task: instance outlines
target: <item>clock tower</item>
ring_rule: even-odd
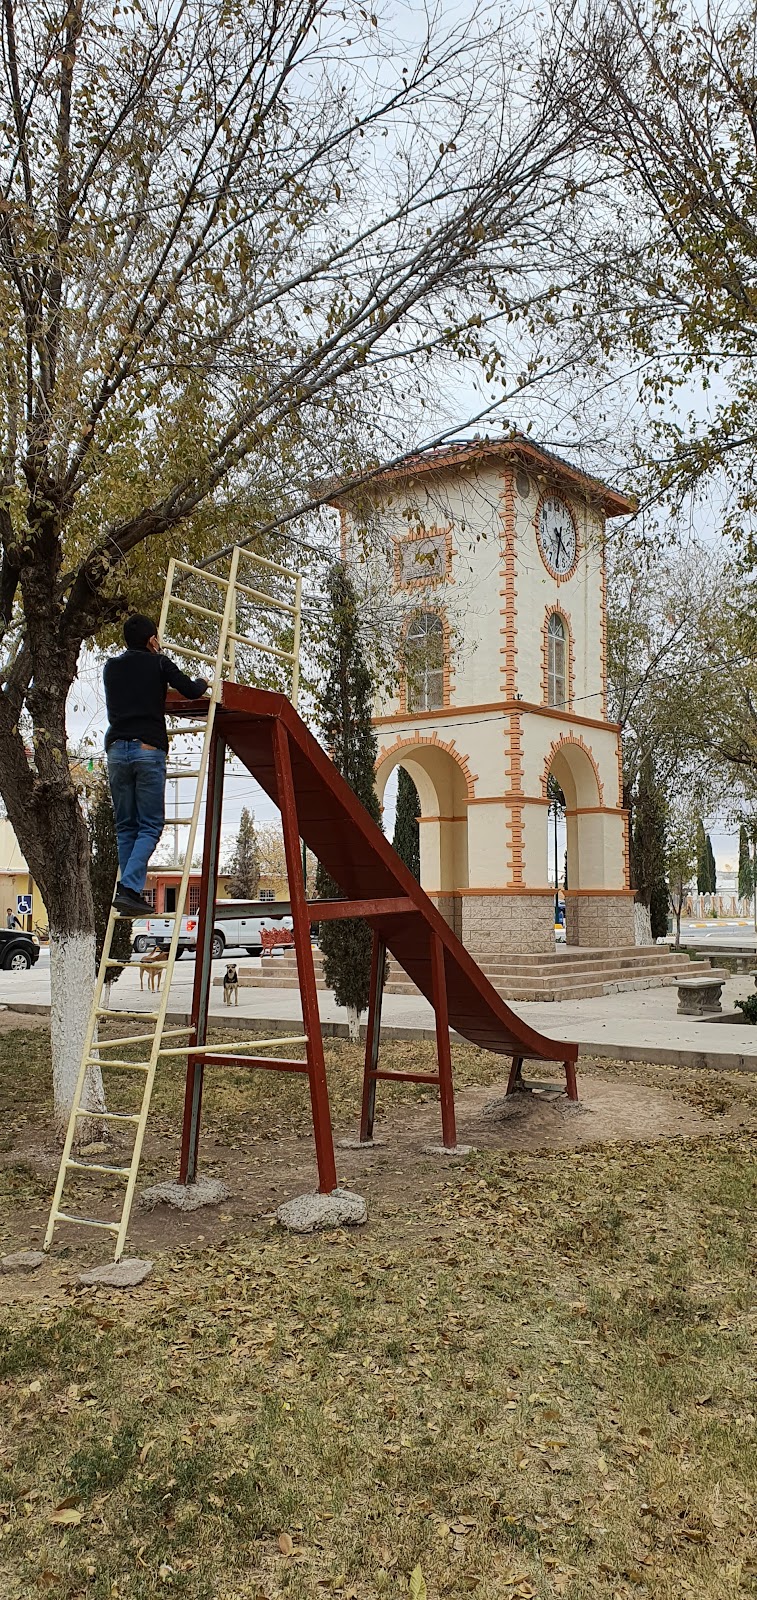
[[[554,837],[548,826],[552,777],[564,797],[567,844],[566,924],[568,944],[602,948],[634,945],[633,895],[628,872],[628,817],[622,805],[620,731],[607,717],[605,528],[607,520],[633,510],[627,498],[522,436],[454,444],[412,456],[374,482],[367,516],[363,489],[360,521],[370,524],[370,538],[358,537],[358,512],[348,489],[340,497],[344,552],[388,616],[396,634],[397,682],[376,706],[379,794],[395,766],[405,766],[420,795],[421,883],[472,952],[478,956],[554,950]]]

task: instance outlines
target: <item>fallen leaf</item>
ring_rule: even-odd
[[[409,1588],[410,1600],[427,1600],[427,1588],[420,1564],[414,1568],[409,1580]]]
[[[278,1538],[278,1545],[282,1554],[287,1557],[292,1555],[294,1548],[294,1543],[290,1535],[283,1531]]]
[[[75,1526],[81,1523],[83,1514],[82,1512],[72,1507],[64,1507],[51,1513],[48,1520],[54,1524],[66,1526]]]

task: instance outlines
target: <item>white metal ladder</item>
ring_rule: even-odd
[[[85,1041],[43,1247],[48,1250],[58,1221],[105,1230],[117,1236],[114,1258],[118,1262],[125,1245],[156,1072],[162,1059],[196,1053],[191,1039],[183,1046],[164,1046],[164,1040],[193,1034],[190,1027],[166,1027],[165,1023],[203,797],[215,717],[224,678],[236,681],[238,645],[265,653],[291,670],[290,698],[296,706],[299,686],[302,575],[239,547],[234,547],[226,577],[172,558],[169,564],[159,625],[161,644],[169,653],[199,661],[212,668],[206,717],[202,722],[169,730],[169,735],[202,734],[202,748],[196,768],[169,769],[167,774],[178,783],[190,778],[196,782],[191,816],[166,818],[168,826],[189,828],[183,867],[173,914],[173,931],[165,966],[162,993],[157,1012],[111,1010],[102,1003],[109,970],[124,963],[111,957],[112,938],[119,915],[111,906],[85,1037]],[[61,1207],[67,1178],[84,1173],[99,1173],[117,1177],[126,1183],[119,1221],[79,1216]],[[118,1165],[72,1157],[79,1119],[89,1118],[135,1129],[134,1141],[128,1164]],[[98,1111],[85,1103],[88,1074],[93,1067],[138,1075],[143,1082],[139,1108],[128,1112]],[[237,620],[239,599],[290,616],[292,636],[291,649],[238,632]],[[218,629],[217,645],[213,653],[164,638],[173,607]],[[238,581],[239,564],[244,558],[263,568],[273,581],[283,577],[295,585],[290,601]],[[222,592],[223,610],[185,600],[173,587],[187,573]],[[113,1017],[155,1021],[153,1030],[107,1041],[98,1040],[96,1033],[99,1019]],[[120,1059],[110,1053],[135,1044],[150,1045],[145,1059],[136,1062]],[[242,1041],[235,1048],[253,1044],[259,1049],[261,1041]],[[303,1042],[302,1037],[276,1042]]]

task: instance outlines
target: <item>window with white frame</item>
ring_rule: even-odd
[[[554,613],[548,618],[547,633],[547,702],[549,706],[558,709],[565,709],[567,705],[567,691],[568,643],[564,621],[558,613]]]
[[[407,709],[412,712],[429,711],[441,708],[444,702],[444,631],[441,617],[436,612],[420,612],[412,620],[405,636],[405,665],[407,692]]]

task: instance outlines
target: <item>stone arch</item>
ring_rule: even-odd
[[[476,778],[471,771],[466,757],[457,750],[454,741],[445,742],[433,734],[409,739],[400,737],[391,745],[380,750],[376,768],[376,787],[381,800],[388,778],[395,767],[402,765],[415,783],[421,803],[420,832],[421,883],[453,927],[457,928],[460,915],[459,891],[468,887],[468,801],[474,795]]]
[[[552,770],[565,794],[569,809],[585,809],[604,806],[604,790],[597,763],[591,749],[582,737],[572,734],[563,734],[549,746],[542,775],[542,796],[547,798],[547,781]]]

